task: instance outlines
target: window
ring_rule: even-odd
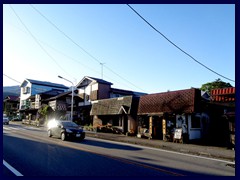
[[[201,128],[201,117],[197,115],[193,115],[191,119],[191,128]]]
[[[23,94],[27,94],[30,93],[30,88],[28,87],[24,87],[23,90]]]

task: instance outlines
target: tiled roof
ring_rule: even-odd
[[[92,104],[92,107],[90,115],[115,115],[119,114],[123,111],[127,111],[125,113],[129,114],[131,110],[132,102],[132,96],[126,96],[124,97],[116,98],[100,100],[97,101]]]
[[[193,89],[182,90],[169,92],[145,95],[140,97],[138,112],[138,115],[157,114],[161,114],[166,112],[171,113],[171,112],[176,113],[191,113],[197,111],[200,104],[201,96],[201,91],[198,89],[191,88]]]
[[[40,85],[48,86],[53,87],[61,88],[65,89],[69,89],[69,87],[63,86],[65,85],[50,82],[44,81],[40,81],[38,80],[26,79],[33,84]]]

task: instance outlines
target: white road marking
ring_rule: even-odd
[[[8,127],[3,127],[3,129],[8,130],[17,130],[21,128]]]
[[[5,127],[4,125],[3,129],[6,130],[25,130],[23,131],[28,130],[41,130],[39,128],[31,127],[16,127],[18,128],[14,127]]]
[[[13,173],[17,176],[24,176],[22,174],[9,164],[4,160],[3,161],[3,165],[7,168]]]
[[[219,159],[211,158],[200,156],[188,154],[177,152],[171,151],[155,148],[148,147],[139,145],[135,145],[121,142],[117,142],[109,140],[105,140],[91,137],[87,137],[88,140],[88,138],[90,139],[94,139],[100,141],[106,142],[110,142],[114,144],[118,144],[128,146],[141,148],[146,149],[157,151],[166,152],[174,154],[182,155],[192,157],[204,159],[216,161],[221,162],[232,164],[235,164],[235,162],[228,161]]]

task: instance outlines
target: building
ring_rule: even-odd
[[[21,85],[20,104],[19,108],[19,112],[24,116],[24,119],[31,120],[35,120],[37,115],[37,110],[41,107],[43,99],[58,95],[59,94],[66,91],[69,88],[61,84],[59,84],[43,81],[29,79],[25,79]]]
[[[211,101],[208,105],[211,110],[211,115],[213,118],[211,129],[211,133],[209,139],[217,145],[226,146],[230,148],[234,148],[235,146],[235,87],[229,87],[227,88],[220,88],[211,90]]]
[[[147,130],[150,138],[160,139],[165,140],[169,140],[180,139],[186,142],[189,141],[198,140],[204,137],[208,131],[208,127],[210,122],[208,112],[203,108],[206,101],[201,95],[201,90],[193,88],[184,90],[174,91],[145,95],[140,97],[138,112],[138,130],[140,134]],[[176,130],[181,133],[181,136],[179,137]]]
[[[93,120],[91,116],[90,117],[90,113],[92,106],[92,102],[98,100],[128,96],[138,96],[138,97],[146,93],[135,92],[126,90],[125,90],[113,88],[110,86],[114,85],[110,82],[106,81],[105,80],[87,76],[85,76],[76,86],[77,91],[77,95],[81,98],[81,101],[78,103],[78,107],[77,112],[78,110],[77,118],[80,119],[83,125],[93,123]]]
[[[19,98],[20,100],[19,96],[7,96],[3,101],[3,105],[4,103],[3,108],[5,109],[3,109],[6,115],[11,119],[17,116],[17,115],[19,111]]]
[[[125,97],[112,98],[101,100],[92,101],[92,106],[91,110],[90,115],[93,116],[93,127],[101,127],[101,126],[110,124],[112,126],[119,129],[122,133],[133,133],[137,131],[137,123],[136,123],[138,103],[139,101],[139,97],[129,96],[123,96]]]
[[[71,103],[72,97],[72,91],[66,91],[68,92],[64,92],[57,95],[44,100],[45,104],[49,104],[47,105],[50,106],[54,112],[53,115],[56,119],[62,118],[70,120],[71,114],[71,109],[72,101]],[[76,117],[77,113],[77,109],[79,102],[83,101],[82,100],[79,96],[74,93],[73,96],[73,121],[78,121],[78,119]],[[76,123],[81,123],[79,122],[78,122]]]

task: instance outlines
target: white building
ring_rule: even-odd
[[[31,96],[39,94],[47,91],[54,90],[61,90],[64,92],[68,89],[70,88],[60,84],[59,84],[43,81],[29,79],[25,79],[21,85],[20,103],[19,110],[22,110],[30,108],[30,104],[29,99]],[[40,107],[40,104],[39,105]]]

